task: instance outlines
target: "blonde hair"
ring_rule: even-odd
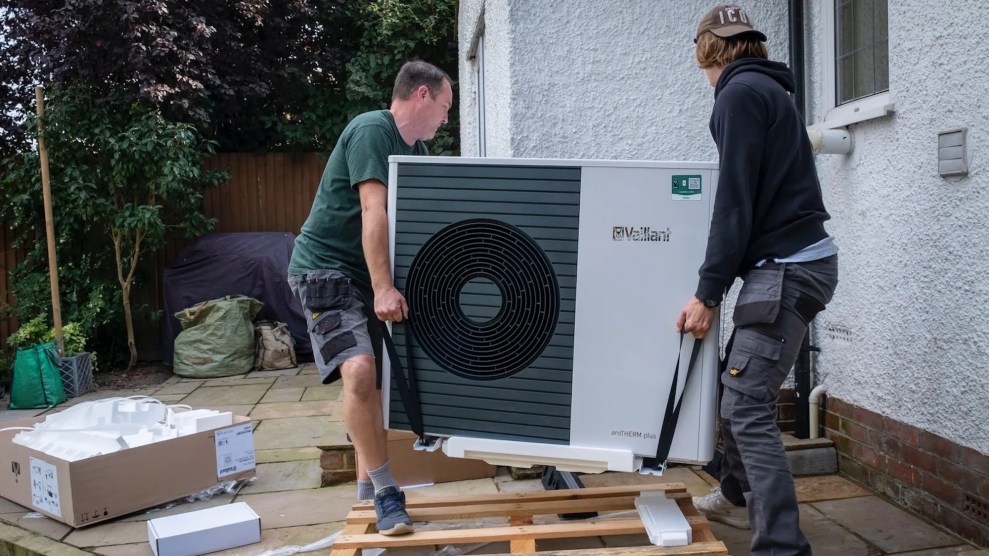
[[[698,38],[695,53],[698,65],[702,69],[727,65],[741,58],[751,57],[768,59],[768,51],[764,43],[754,36],[747,36],[743,34],[728,38],[722,38],[710,32],[705,32]]]

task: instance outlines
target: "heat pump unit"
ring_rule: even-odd
[[[391,157],[388,204],[395,283],[410,304],[411,322],[392,326],[395,347],[418,400],[425,435],[439,439],[447,455],[482,459],[494,464],[526,467],[535,464],[553,465],[562,470],[588,472],[641,470],[644,459],[655,457],[671,389],[682,402],[668,461],[706,463],[714,455],[719,323],[701,345],[689,382],[684,377],[694,338],[681,339],[674,326],[681,309],[693,295],[706,246],[717,175],[714,163],[417,157]],[[386,356],[385,421],[390,429],[413,430]],[[672,380],[680,358],[677,384]]]

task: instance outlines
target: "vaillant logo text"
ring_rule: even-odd
[[[613,226],[613,241],[629,241],[652,242],[669,242],[671,234],[670,228],[657,230],[647,226],[633,227]]]

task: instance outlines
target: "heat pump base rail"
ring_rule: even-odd
[[[417,497],[408,499],[407,508],[418,529],[414,534],[401,536],[383,536],[374,532],[375,513],[371,502],[356,503],[346,518],[345,528],[334,544],[330,556],[348,556],[361,554],[363,549],[376,548],[390,549],[403,547],[472,545],[500,542],[509,542],[511,554],[534,553],[538,556],[539,541],[546,539],[572,539],[567,544],[576,550],[552,551],[552,554],[594,554],[602,556],[637,554],[708,556],[727,556],[727,547],[713,535],[708,521],[693,508],[690,495],[681,483],[656,484],[546,491],[471,495],[451,497]],[[648,544],[646,527],[635,512],[635,498],[646,493],[664,493],[676,503],[690,525],[692,542],[685,546],[662,547]],[[600,512],[622,512],[615,517],[563,523],[534,524],[534,517],[575,511]],[[603,548],[601,538],[617,535],[642,535],[642,546]],[[477,520],[492,521],[483,518],[504,518],[505,525],[484,526]]]
[[[640,470],[642,459],[629,450],[596,448],[590,447],[550,444],[457,436],[451,436],[443,441],[443,451],[447,456],[482,460],[492,465],[526,468],[536,465],[551,465],[562,471],[589,473],[600,473],[606,471],[633,472]]]

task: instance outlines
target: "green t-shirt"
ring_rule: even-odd
[[[345,129],[332,152],[321,179],[310,214],[301,229],[301,234],[297,237],[288,271],[291,275],[302,275],[312,270],[339,270],[363,286],[370,288],[370,277],[362,245],[362,220],[360,199],[356,185],[369,179],[374,179],[388,185],[388,156],[393,155],[427,155],[424,142],[418,141],[412,146],[407,145],[402,138],[390,111],[382,110],[362,114],[353,119]]]

